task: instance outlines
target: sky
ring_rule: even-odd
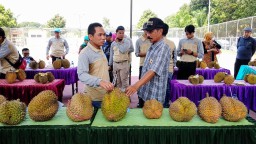
[[[83,0],[85,1],[77,0],[40,0],[42,1],[34,0],[1,0],[0,2],[6,9],[10,9],[14,14],[17,19],[18,23],[26,21],[38,22],[42,24],[46,24],[49,19],[53,18],[55,14],[59,14],[66,19],[66,28],[79,28],[83,29],[87,28],[90,23],[94,22],[98,22],[102,23],[104,16],[110,20],[110,25],[114,28],[122,24],[125,28],[130,26],[130,4],[131,0]],[[157,16],[163,20],[166,17],[172,14],[175,14],[184,3],[189,3],[191,0],[133,0],[133,25],[136,25],[145,10],[149,9],[154,12]]]

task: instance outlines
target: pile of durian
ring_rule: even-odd
[[[34,80],[38,83],[47,84],[45,83],[51,82],[55,79],[54,75],[50,72],[45,72],[47,73],[38,73],[34,76]]]
[[[188,79],[190,83],[194,85],[201,84],[203,83],[204,79],[205,78],[201,75],[191,75],[191,77],[190,75]]]
[[[201,61],[197,60],[196,62],[197,64],[197,68],[199,68],[204,69],[208,67],[209,68],[221,69],[220,68],[220,66],[218,62],[217,61],[213,61],[209,63],[208,62],[208,66],[205,61]]]
[[[256,66],[256,59],[254,59],[254,60],[249,62],[248,65],[251,66]]]
[[[256,84],[256,75],[254,74],[248,74],[244,76],[244,81],[249,83],[250,84]]]
[[[46,64],[45,63],[43,60],[39,60],[39,62],[33,61],[32,60],[29,64],[29,66],[31,69],[35,69],[34,70],[39,68],[40,69],[44,69]]]
[[[5,77],[6,81],[10,84],[14,83],[16,80],[17,79],[20,81],[22,81],[26,79],[26,73],[23,71],[25,70],[19,69],[14,71],[9,71],[7,72]]]
[[[70,63],[69,60],[65,59],[56,59],[53,63],[53,68],[56,69],[60,69],[61,67],[65,68],[69,68],[70,67]]]
[[[229,85],[233,84],[233,83],[235,79],[233,76],[228,74],[224,72],[218,72],[214,77],[214,82],[219,83],[223,81],[224,81],[225,84]]]

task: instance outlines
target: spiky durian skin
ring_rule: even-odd
[[[158,101],[154,99],[149,100],[145,101],[143,108],[143,113],[146,118],[151,119],[159,119],[162,115],[163,110],[163,106],[162,103],[161,103]]]

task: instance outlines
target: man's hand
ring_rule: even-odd
[[[133,95],[136,91],[137,93],[138,88],[136,86],[132,85],[128,87],[125,92],[126,92],[126,95],[129,96]]]
[[[106,90],[107,91],[112,91],[114,89],[114,85],[112,83],[102,80],[100,82],[100,86]]]
[[[185,53],[190,55],[192,52],[190,49],[187,49],[187,51],[185,51]]]

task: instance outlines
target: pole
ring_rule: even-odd
[[[132,12],[133,4],[133,0],[130,0],[130,37],[132,40]],[[131,63],[130,65],[129,68],[130,66],[129,75],[129,84],[131,84]],[[131,56],[131,55],[130,54],[130,56]]]
[[[208,11],[208,33],[210,30],[210,13],[211,1],[209,0]]]

